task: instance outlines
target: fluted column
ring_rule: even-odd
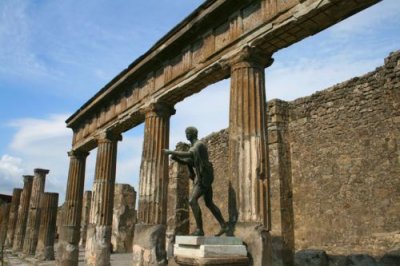
[[[38,238],[40,223],[40,208],[39,206],[41,197],[44,192],[46,175],[49,173],[49,170],[43,169],[37,169],[39,168],[33,170],[35,175],[33,182],[31,198],[30,201],[28,217],[27,224],[26,236],[24,242],[23,249],[23,253],[30,255],[34,255],[35,253]]]
[[[272,63],[272,58],[261,51],[247,46],[237,54],[231,63],[230,113],[229,118],[229,150],[231,183],[230,204],[231,221],[239,223],[236,227],[236,234],[246,242],[249,251],[254,258],[254,265],[271,265],[271,246],[266,242],[270,241],[270,228],[269,179],[266,124],[267,118],[265,88],[264,68]]]
[[[80,225],[81,219],[82,203],[85,175],[86,159],[89,153],[85,151],[70,151],[68,153],[70,160],[69,170],[66,195],[63,211],[62,227],[61,230],[56,265],[71,266],[78,265],[79,251]]]
[[[154,103],[142,111],[145,113],[145,126],[142,159],[140,172],[138,222],[135,226],[135,231],[133,245],[133,265],[164,265],[166,262],[165,239],[166,229],[167,207],[168,177],[168,159],[162,150],[169,147],[169,126],[170,116],[176,112],[171,106],[161,103]]]
[[[89,216],[91,205],[92,192],[90,191],[86,191],[84,192],[83,201],[82,213],[81,224],[80,245],[83,246],[85,246],[86,245],[87,229],[89,221]]]
[[[24,182],[23,190],[21,194],[20,203],[18,210],[18,214],[15,231],[13,243],[13,252],[17,252],[22,250],[24,241],[27,221],[29,209],[29,206],[31,195],[33,180],[34,177],[30,175],[23,176]]]
[[[6,203],[2,203],[0,206],[0,250],[3,250],[7,233],[7,229],[8,225],[10,208],[11,204],[10,202]]]
[[[112,221],[115,179],[117,154],[117,141],[122,139],[121,135],[103,134],[98,140],[98,145],[94,183],[92,193],[92,199],[88,229],[87,234],[86,251],[85,255],[86,265],[110,265],[111,237]]]
[[[22,189],[18,188],[14,188],[12,198],[10,209],[9,219],[8,223],[7,234],[5,243],[5,247],[12,247],[16,225],[17,220],[18,216],[18,208],[19,208]]]
[[[38,240],[35,257],[41,260],[54,260],[54,243],[56,231],[56,223],[58,207],[58,193],[43,193],[40,200],[41,217],[40,224]]]
[[[138,219],[139,223],[148,224],[166,224],[167,209],[166,207],[167,201],[168,179],[168,159],[161,150],[169,147],[169,126],[170,116],[175,113],[174,109],[164,104],[157,103],[152,105],[145,110],[145,127],[143,149],[140,173],[139,190],[139,200]]]

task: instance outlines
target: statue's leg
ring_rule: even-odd
[[[221,227],[225,227],[226,225],[226,223],[222,215],[220,210],[215,204],[213,201],[213,195],[212,186],[204,191],[204,198],[206,206],[207,206],[219,223]]]
[[[203,195],[203,191],[199,185],[194,185],[193,188],[192,194],[189,200],[189,203],[191,207],[194,217],[196,222],[197,230],[201,235],[201,233],[204,235],[202,219],[202,215],[200,207],[198,203],[198,199]]]
[[[214,203],[212,197],[213,199],[213,192],[211,187],[205,190],[204,191],[204,198],[206,206],[207,206],[219,223],[221,227],[220,231],[214,235],[216,236],[220,236],[223,234],[227,234],[227,237],[230,230],[229,225],[225,221],[222,215],[220,210]]]

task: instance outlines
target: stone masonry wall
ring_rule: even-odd
[[[274,100],[269,102],[269,144],[271,181],[272,231],[276,251],[290,258],[290,250],[317,249],[326,250],[329,254],[343,255],[363,253],[378,256],[394,250],[400,250],[400,58],[400,50],[390,55],[385,61],[385,65],[361,77],[355,78],[304,98],[289,102]],[[208,147],[211,160],[215,169],[214,200],[228,220],[228,133],[226,129],[206,137],[204,140]],[[218,224],[201,201],[206,236],[218,232]],[[191,231],[194,224],[191,216]]]
[[[385,61],[385,65],[368,74],[337,85],[327,90],[290,103],[289,138],[291,153],[295,231],[295,249],[318,248],[335,253],[366,253],[381,255],[391,249],[400,249],[400,94],[400,51],[390,55]]]

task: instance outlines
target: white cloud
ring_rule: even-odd
[[[14,187],[22,187],[22,179],[21,177],[24,171],[22,163],[22,159],[5,154],[5,155],[1,156],[0,161],[0,193],[7,194],[11,194]]]
[[[13,160],[14,164],[14,169],[21,169],[13,172],[20,178],[22,174],[33,174],[33,168],[40,168],[49,169],[50,172],[47,178],[45,190],[51,192],[56,192],[60,193],[60,201],[64,200],[63,196],[65,192],[66,182],[69,162],[67,152],[71,148],[72,131],[66,128],[64,122],[68,115],[59,114],[57,115],[52,115],[47,118],[39,119],[28,118],[15,120],[9,123],[10,126],[16,128],[16,133],[13,137],[9,145],[9,149],[13,157],[18,158]],[[8,187],[15,184],[8,179],[4,179],[5,185]]]

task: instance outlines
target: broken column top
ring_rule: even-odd
[[[33,180],[34,176],[32,175],[23,175],[24,182],[29,182]]]
[[[36,168],[34,170],[35,175],[36,174],[43,174],[44,175],[49,173],[49,170],[46,169]]]

